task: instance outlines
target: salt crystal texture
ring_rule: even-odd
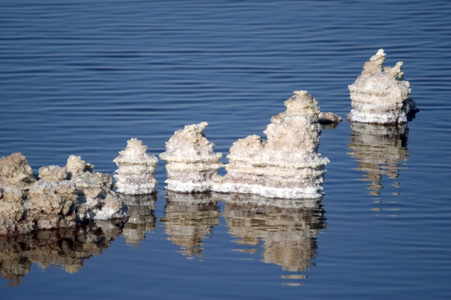
[[[272,198],[287,198],[291,199],[308,198],[317,198],[322,196],[323,175],[326,171],[325,166],[329,161],[317,152],[319,144],[320,126],[318,122],[320,110],[316,99],[304,91],[295,91],[293,96],[285,102],[287,110],[271,118],[271,122],[264,132],[267,136],[267,141],[256,135],[249,136],[234,143],[230,149],[230,153],[227,157],[230,163],[225,166],[227,173],[223,178],[216,177],[214,188],[214,192],[254,194]]]
[[[158,160],[156,156],[147,154],[146,152],[149,147],[142,145],[142,141],[135,138],[128,140],[126,149],[119,152],[120,155],[113,160],[119,168],[114,176],[117,182],[117,192],[125,194],[136,195],[156,193],[157,187],[157,182],[155,179],[155,170],[157,166]]]
[[[91,220],[122,219],[127,217],[126,207],[112,190],[113,182],[110,175],[94,172],[94,166],[84,161],[79,157],[71,155],[68,159],[65,167],[51,166],[40,168],[39,172],[40,180],[36,181],[33,176],[31,168],[28,164],[25,156],[19,153],[14,153],[9,156],[0,159],[0,182],[2,182],[2,192],[0,196],[0,234],[26,233],[39,229],[64,228],[72,227],[79,223]]]
[[[167,180],[165,181],[167,190],[178,192],[204,192],[212,190],[213,178],[217,176],[217,171],[222,165],[220,161],[222,154],[213,152],[215,145],[207,140],[203,132],[208,123],[203,122],[198,124],[187,125],[182,129],[176,131],[172,137],[166,142],[166,152],[159,154],[160,158],[166,162]]]
[[[403,73],[401,69],[403,62],[399,62],[393,67],[383,67],[386,55],[383,49],[381,49],[365,63],[361,74],[352,85],[349,85],[351,104],[353,108],[348,116],[348,120],[352,122],[383,124],[402,124],[408,122],[408,114],[412,111],[417,111],[414,101],[410,97],[411,90],[409,82],[403,79]]]

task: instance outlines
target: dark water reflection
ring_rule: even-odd
[[[163,224],[165,233],[169,236],[167,239],[181,248],[181,253],[190,257],[196,256],[203,257],[203,241],[212,231],[213,227],[218,225],[220,213],[217,203],[210,194],[189,194],[166,192],[167,203],[165,209],[165,216],[160,220]]]
[[[382,181],[383,175],[391,179],[395,188],[400,186],[398,179],[400,171],[403,167],[399,165],[408,160],[407,142],[408,138],[408,130],[407,125],[397,126],[385,126],[381,125],[353,123],[351,126],[352,131],[350,140],[348,147],[352,152],[348,153],[357,160],[359,164],[358,170],[366,173],[361,180],[369,182],[370,195],[375,196],[380,196],[381,191],[384,187]]]
[[[120,221],[100,221],[69,229],[45,230],[36,231],[31,234],[16,236],[0,236],[0,276],[9,281],[8,286],[14,286],[22,284],[24,276],[30,272],[32,263],[36,264],[42,269],[46,269],[51,266],[56,266],[60,267],[69,273],[74,273],[79,271],[83,267],[84,261],[94,256],[100,255],[122,232],[123,223]]]
[[[249,246],[238,250],[250,253],[258,253],[261,241],[263,250],[263,262],[279,265],[285,270],[293,272],[308,271],[316,254],[317,248],[316,237],[319,231],[326,228],[322,199],[300,201],[292,200],[271,200],[254,197],[230,195],[221,197],[225,202],[224,214],[230,234],[237,239],[233,240],[238,244]]]
[[[123,233],[127,244],[138,246],[142,240],[146,238],[146,232],[155,230],[157,222],[155,214],[155,202],[157,199],[156,194],[144,195],[128,195],[120,194],[120,199],[128,206],[129,218],[124,226]]]

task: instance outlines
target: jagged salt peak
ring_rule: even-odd
[[[166,142],[166,152],[160,154],[160,158],[166,162],[166,167],[167,177],[166,182],[166,190],[180,192],[204,192],[211,191],[212,187],[212,179],[217,176],[217,171],[222,165],[220,161],[222,154],[214,152],[215,145],[207,140],[203,132],[208,124],[207,122],[202,122],[198,124],[187,125],[182,129],[175,131],[173,136]]]
[[[263,140],[257,135],[252,135],[235,142],[230,149],[229,162],[226,166],[227,174],[220,180],[215,181],[214,190],[218,192],[251,194],[255,194],[267,197],[293,199],[322,197],[322,176],[325,171],[325,165],[330,161],[326,158],[322,158],[318,151],[320,126],[317,122],[320,111],[316,99],[304,91],[295,91],[293,96],[285,102],[287,110],[271,118],[271,122],[264,131],[268,140]]]
[[[350,92],[351,104],[353,108],[348,116],[348,120],[358,122],[366,123],[389,124],[401,124],[407,122],[407,115],[414,106],[414,102],[410,99],[410,83],[403,78],[404,74],[401,69],[403,62],[399,62],[393,67],[383,67],[385,60],[386,54],[383,49],[379,49],[364,65],[361,74],[352,85],[348,86]]]
[[[271,118],[271,122],[275,123],[288,116],[301,115],[311,118],[313,122],[318,122],[320,111],[318,101],[305,90],[301,90],[299,91],[293,91],[293,96],[284,102],[285,108],[286,106],[286,111],[279,114]]]
[[[173,136],[166,142],[166,151],[159,155],[161,159],[167,162],[183,162],[188,163],[217,161],[223,155],[220,153],[216,153],[214,150],[215,145],[207,140],[204,134],[204,130],[208,124],[207,122],[200,122],[202,123],[187,125],[182,129],[175,131]]]

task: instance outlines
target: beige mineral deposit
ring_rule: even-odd
[[[63,228],[72,227],[79,223],[90,220],[123,219],[127,217],[127,208],[112,190],[113,182],[110,175],[94,172],[94,166],[84,161],[78,156],[70,156],[65,167],[51,166],[40,168],[39,173],[40,180],[36,181],[25,157],[19,153],[14,153],[9,156],[0,159],[0,179],[2,192],[0,194],[0,234],[26,233],[40,229]]]
[[[382,48],[377,53],[370,58],[364,65],[361,74],[352,85],[349,85],[351,104],[353,108],[348,116],[348,120],[352,122],[383,124],[402,124],[408,121],[409,115],[418,111],[413,100],[410,97],[411,90],[410,83],[403,78],[404,74],[401,69],[403,62],[399,62],[393,67],[383,67],[386,54]]]
[[[157,189],[157,182],[155,178],[155,172],[159,158],[153,155],[147,154],[148,147],[143,145],[141,140],[134,138],[127,141],[127,147],[123,150],[119,152],[119,156],[113,160],[118,168],[114,177],[117,182],[117,192],[120,193],[134,195],[141,195],[154,193]]]
[[[317,101],[305,91],[295,91],[293,96],[285,102],[286,111],[272,117],[271,122],[264,132],[267,137],[266,141],[257,135],[252,135],[237,141],[233,144],[228,155],[229,163],[225,167],[227,171],[226,176],[215,179],[214,192],[235,193],[254,194],[272,198],[287,198],[292,199],[321,197],[323,192],[322,184],[323,180],[323,175],[326,171],[325,166],[329,161],[318,153],[320,126],[318,122],[320,110]]]
[[[212,180],[217,176],[217,171],[222,165],[220,161],[222,154],[214,152],[215,145],[207,140],[203,132],[208,123],[204,122],[197,124],[187,125],[182,129],[178,130],[174,134],[166,143],[166,151],[158,156],[166,163],[167,180],[165,181],[167,190],[178,192],[202,192],[211,191],[213,182]]]

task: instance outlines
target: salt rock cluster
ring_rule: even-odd
[[[114,176],[117,182],[117,192],[125,194],[136,195],[150,194],[156,192],[157,188],[157,182],[154,176],[158,161],[157,157],[146,153],[148,148],[147,146],[142,145],[142,141],[135,138],[128,140],[126,149],[119,152],[120,155],[113,160],[119,168]]]
[[[264,133],[268,136],[266,141],[256,135],[252,135],[237,141],[233,144],[228,155],[229,163],[225,167],[228,173],[223,177],[215,182],[214,192],[254,194],[272,198],[317,198],[322,196],[322,189],[323,175],[326,171],[325,166],[329,161],[318,153],[320,130],[319,118],[320,110],[316,99],[304,91],[295,91],[292,97],[285,101],[286,111],[272,117],[271,121]]]
[[[178,130],[174,134],[166,143],[166,151],[158,156],[166,163],[167,180],[164,182],[167,184],[166,189],[170,191],[181,192],[204,192],[212,190],[214,179],[217,175],[217,171],[223,165],[220,161],[222,154],[214,152],[215,145],[207,140],[204,134],[204,130],[208,124],[206,121],[198,124],[187,125],[182,129]]]
[[[110,175],[94,172],[94,166],[84,161],[78,156],[70,156],[65,167],[53,166],[39,168],[39,180],[35,179],[25,156],[20,153],[14,153],[9,156],[0,159],[0,234],[26,233],[39,229],[64,228],[72,227],[79,223],[92,220],[123,219],[127,217],[126,207],[112,190],[114,185]]]
[[[409,82],[403,79],[403,73],[401,69],[403,62],[399,62],[393,67],[383,67],[386,54],[382,48],[377,53],[370,58],[364,65],[361,74],[352,85],[349,85],[351,104],[353,108],[348,116],[348,120],[354,122],[382,124],[402,124],[408,122],[408,115],[412,112],[418,111],[413,100],[410,97],[411,90]]]

